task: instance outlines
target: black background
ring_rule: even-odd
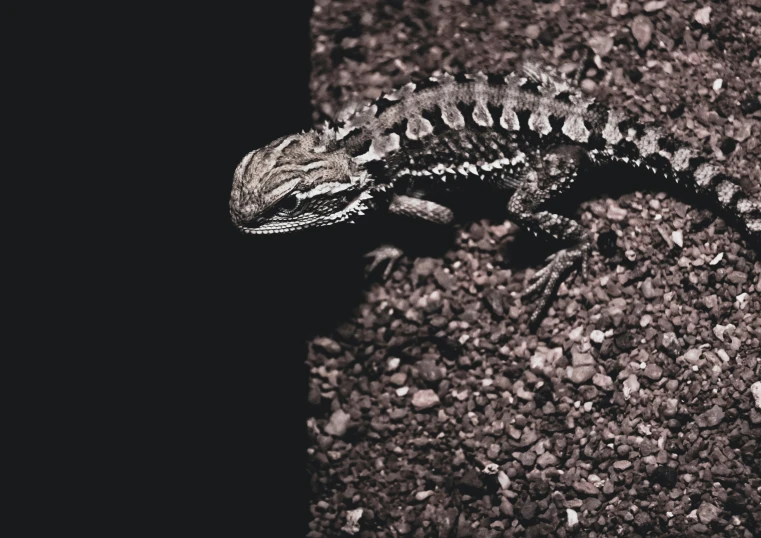
[[[8,9],[15,73],[7,78],[26,82],[37,91],[29,108],[14,100],[16,110],[45,110],[38,123],[24,122],[49,139],[34,141],[34,159],[25,163],[26,175],[35,185],[52,150],[60,150],[52,183],[72,196],[68,203],[51,186],[45,196],[82,221],[83,236],[75,236],[63,221],[44,220],[45,226],[68,231],[54,252],[29,242],[45,259],[36,264],[64,299],[44,295],[46,324],[35,323],[26,342],[33,371],[29,389],[13,410],[30,436],[23,440],[34,463],[24,468],[40,477],[24,481],[36,512],[61,515],[29,520],[109,536],[127,529],[146,535],[263,536],[305,536],[308,520],[306,343],[309,337],[332,328],[351,306],[360,287],[361,259],[339,234],[260,239],[240,234],[230,223],[227,204],[235,165],[250,151],[278,137],[311,127],[309,91],[311,1],[250,3],[234,8],[58,9]],[[31,353],[31,343],[45,346]]]
[[[309,83],[309,20],[311,3],[254,3],[228,12],[214,9],[172,14],[167,21],[176,32],[167,32],[165,68],[178,71],[178,78],[169,81],[168,104],[177,118],[168,135],[178,137],[169,144],[181,166],[169,169],[168,181],[175,186],[181,206],[172,208],[178,222],[169,222],[169,245],[176,237],[184,249],[180,264],[169,260],[165,283],[175,304],[168,304],[175,350],[169,341],[158,379],[152,389],[159,413],[141,412],[150,418],[139,436],[150,440],[153,429],[157,434],[157,458],[148,458],[147,488],[166,488],[169,520],[175,520],[184,528],[210,535],[304,536],[308,519],[308,477],[306,471],[306,337],[315,331],[311,320],[331,306],[320,292],[334,284],[309,267],[322,255],[308,238],[260,239],[240,234],[230,223],[227,207],[233,170],[244,154],[282,135],[310,127]]]

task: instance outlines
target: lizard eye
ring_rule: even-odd
[[[280,202],[280,208],[284,211],[289,213],[295,211],[298,207],[300,203],[299,198],[295,194],[291,194],[285,198]]]

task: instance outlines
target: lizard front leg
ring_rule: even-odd
[[[542,205],[565,191],[573,183],[588,161],[583,149],[573,146],[562,146],[544,153],[538,167],[527,174],[526,181],[511,197],[508,204],[508,210],[511,217],[515,222],[535,235],[550,238],[567,246],[548,258],[549,263],[536,274],[534,282],[525,290],[524,295],[529,296],[540,291],[537,306],[530,317],[530,324],[534,327],[546,311],[559,285],[571,270],[580,267],[582,275],[586,275],[587,259],[592,243],[590,236],[579,223],[569,218],[544,210],[539,210]]]
[[[450,224],[453,219],[453,212],[448,208],[432,201],[404,195],[394,195],[388,210],[392,214],[415,218],[434,223],[444,225]],[[383,262],[387,262],[383,275],[384,280],[388,278],[396,261],[403,255],[403,251],[397,247],[389,245],[382,245],[364,255],[372,259],[367,272],[371,272]]]
[[[393,214],[400,215],[416,218],[437,224],[446,225],[451,223],[453,219],[453,213],[449,208],[434,202],[420,198],[403,195],[395,195],[393,198],[389,207],[389,212]]]

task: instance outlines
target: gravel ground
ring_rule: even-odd
[[[518,295],[542,262],[518,228],[499,218],[460,220],[444,253],[426,257],[404,256],[387,282],[371,277],[352,315],[309,343],[308,471],[312,481],[310,536],[642,536],[759,536],[761,522],[761,262],[736,231],[705,209],[698,209],[664,192],[640,192],[585,200],[575,213],[597,240],[586,281],[569,279],[536,334],[526,327],[532,304],[523,304]],[[347,102],[370,99],[420,73],[512,70],[523,56],[537,57],[569,73],[578,67],[588,46],[596,53],[581,86],[605,102],[656,120],[723,161],[757,197],[761,188],[761,57],[761,0],[717,2],[636,1],[401,1],[318,0],[312,22],[313,56],[312,90],[316,122],[334,114]]]

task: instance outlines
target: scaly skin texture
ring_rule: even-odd
[[[252,234],[279,233],[355,220],[369,211],[385,211],[445,224],[452,220],[451,210],[424,197],[437,189],[465,189],[476,180],[511,194],[507,207],[509,218],[535,235],[557,241],[563,248],[551,257],[548,265],[539,271],[526,294],[540,293],[530,321],[535,324],[541,319],[563,277],[576,267],[584,268],[592,243],[587,232],[575,221],[545,209],[596,168],[623,166],[674,184],[706,199],[756,244],[761,244],[761,204],[747,197],[735,181],[723,172],[721,164],[706,159],[655,125],[644,125],[583,95],[573,83],[546,68],[526,64],[519,73],[502,76],[473,75],[432,77],[421,83],[410,83],[359,110],[347,110],[339,116],[337,126],[284,137],[246,155],[235,171],[230,203],[231,220],[244,232]],[[373,253],[377,260],[393,260],[401,254],[398,249],[383,247]]]

